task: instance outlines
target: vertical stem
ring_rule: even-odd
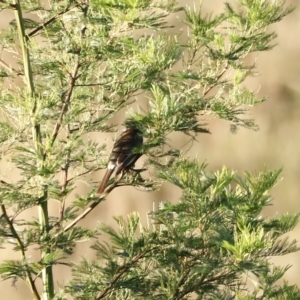
[[[47,199],[48,195],[46,190],[44,190],[44,195],[38,200],[40,200],[39,209],[39,218],[40,224],[41,238],[45,237],[49,232],[49,222],[48,203]],[[52,265],[48,265],[42,270],[43,292],[43,297],[41,297],[45,300],[48,300],[53,299],[55,295],[54,288],[53,274]],[[51,254],[51,250],[48,246],[47,248],[43,247],[42,247],[41,258],[42,259],[46,257],[50,252]]]
[[[22,11],[20,3],[20,0],[15,0],[14,5],[16,22],[17,22],[18,33],[21,47],[24,67],[24,72],[25,76],[24,80],[28,90],[29,97],[33,100],[32,115],[32,124],[33,138],[34,144],[37,160],[37,166],[39,170],[43,167],[45,156],[43,152],[42,145],[41,129],[40,124],[36,122],[35,116],[37,109],[37,100],[35,99],[33,77],[30,60],[30,57],[28,44],[29,40],[26,34],[23,22]],[[41,234],[42,239],[48,234],[49,230],[49,218],[47,196],[48,198],[46,187],[42,196],[39,200],[39,218]],[[44,268],[42,272],[43,290],[43,299],[47,300],[54,298],[54,286],[53,279],[52,266],[50,265]],[[41,256],[41,260],[50,253],[50,249],[41,247],[42,251]]]
[[[34,91],[32,72],[31,68],[29,52],[28,47],[28,39],[25,33],[25,30],[23,22],[22,12],[20,2],[19,0],[16,0],[14,4],[15,12],[15,16],[17,24],[19,38],[22,51],[23,60],[25,77],[25,83],[31,96],[33,95]]]

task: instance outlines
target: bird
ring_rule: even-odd
[[[143,154],[139,153],[133,153],[132,150],[143,145],[143,137],[141,131],[131,125],[127,125],[126,127],[117,139],[114,144],[112,150],[110,154],[106,172],[98,189],[96,194],[101,194],[103,193],[110,178],[115,171],[115,176],[125,172],[134,167],[135,163],[139,158]]]

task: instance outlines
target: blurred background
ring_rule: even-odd
[[[257,132],[240,128],[233,134],[230,130],[230,124],[219,120],[210,121],[209,125],[210,135],[199,135],[198,141],[189,152],[191,158],[197,157],[199,161],[208,163],[208,170],[214,171],[221,169],[223,165],[240,172],[246,171],[250,172],[283,168],[282,179],[272,191],[273,200],[272,205],[265,209],[263,216],[272,216],[286,212],[300,212],[300,65],[299,61],[300,53],[300,5],[294,11],[280,22],[273,25],[270,30],[277,32],[276,47],[272,50],[264,53],[260,53],[256,56],[252,55],[250,59],[256,59],[257,67],[260,76],[248,80],[247,84],[259,97],[268,96],[267,101],[250,109],[248,117],[252,117],[260,128]],[[79,224],[92,228],[99,221],[115,226],[112,216],[125,215],[133,211],[139,212],[145,226],[147,221],[146,215],[161,201],[175,201],[180,195],[180,191],[166,183],[160,191],[152,193],[145,192],[125,187],[114,190],[89,216]],[[278,265],[292,265],[285,278],[291,284],[300,285],[300,252],[274,259]],[[16,300],[32,298],[25,284],[19,281],[15,286],[8,282],[0,282],[0,300],[5,299],[9,296]],[[223,10],[224,0],[203,0],[204,11],[217,13]],[[89,249],[90,243],[81,243],[71,260],[76,261],[84,254],[93,256],[93,252]],[[59,267],[59,274],[56,278],[57,282],[62,284],[69,279],[70,273],[68,267]],[[0,29],[7,27],[8,22],[12,20],[13,15],[4,11],[0,13]],[[94,136],[101,142],[107,142],[109,150],[115,134],[98,134]],[[80,181],[76,193],[80,195],[87,193],[88,186]],[[294,231],[288,234],[291,239],[298,239],[300,232],[300,224]],[[12,259],[12,252],[7,250],[7,257],[1,249],[1,259]],[[94,182],[102,180],[103,171],[93,175]],[[286,5],[299,5],[299,0],[287,0]],[[192,4],[193,1],[182,1],[183,4]],[[53,207],[53,213],[57,214],[57,207]],[[184,145],[186,141],[182,140],[179,145]],[[174,17],[174,24],[179,21]],[[1,58],[6,59],[2,54]],[[13,254],[16,259],[17,254]]]

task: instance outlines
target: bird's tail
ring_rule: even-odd
[[[114,170],[114,168],[110,169],[107,169],[102,181],[97,191],[97,194],[101,194],[103,193],[110,178]]]

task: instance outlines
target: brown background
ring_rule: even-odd
[[[252,90],[257,91],[257,96],[269,96],[267,101],[253,108],[249,112],[261,129],[257,132],[243,129],[239,129],[236,134],[232,134],[228,123],[218,120],[210,121],[209,128],[212,134],[198,136],[199,143],[194,145],[189,153],[192,158],[197,157],[200,162],[207,161],[209,170],[218,170],[224,165],[239,172],[248,171],[259,171],[265,169],[277,169],[283,167],[282,180],[272,191],[273,201],[271,206],[264,210],[264,215],[272,216],[286,212],[299,212],[300,208],[300,186],[299,182],[300,176],[300,95],[300,6],[293,13],[271,27],[279,35],[276,41],[278,45],[272,50],[251,58],[257,58],[257,69],[260,73],[259,77],[248,80],[247,84]],[[109,195],[106,200],[81,223],[92,228],[99,221],[113,225],[112,216],[125,215],[133,211],[139,211],[144,224],[146,224],[146,213],[151,210],[160,201],[170,201],[178,198],[179,191],[166,183],[159,192],[149,193],[139,191],[132,188],[120,188]],[[24,283],[20,282],[13,286],[8,282],[0,282],[0,299],[33,299]],[[300,284],[299,270],[300,266],[300,251],[299,253],[273,259],[277,264],[288,265],[293,265],[285,277],[291,284]],[[77,261],[82,255],[93,255],[89,248],[90,243],[80,243],[71,261]],[[206,0],[203,8],[208,12],[212,11],[217,12],[225,6],[221,0]],[[70,273],[67,267],[60,267],[56,282],[61,284],[70,277]],[[13,16],[9,13],[3,11],[0,15],[0,25],[3,29]],[[1,249],[1,259],[18,258],[20,255]],[[84,194],[90,187],[79,181],[77,193]],[[113,135],[97,135],[99,141],[107,139],[108,143],[112,140]],[[300,231],[300,224],[289,236],[297,239]],[[95,181],[101,179],[102,173],[100,172],[94,176]],[[298,4],[298,0],[289,0],[287,4]],[[5,173],[8,178],[11,170],[7,169]],[[53,214],[57,211],[57,207],[53,207]],[[182,140],[179,145],[184,145],[186,141]]]

